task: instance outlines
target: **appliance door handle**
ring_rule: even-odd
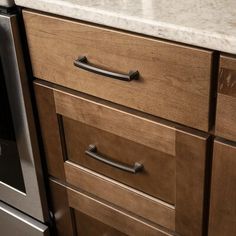
[[[88,150],[85,151],[85,155],[86,154],[90,157],[94,158],[95,159],[111,166],[122,170],[130,173],[135,174],[142,171],[144,167],[143,165],[137,162],[135,162],[133,166],[129,166],[121,163],[110,160],[102,156],[97,153],[97,149],[95,145],[91,144],[88,149]]]
[[[77,67],[90,72],[108,77],[115,79],[124,81],[129,82],[133,80],[137,80],[139,77],[139,72],[137,71],[131,71],[127,74],[123,74],[110,71],[105,70],[94,66],[90,64],[85,56],[83,56],[74,61],[74,65]]]

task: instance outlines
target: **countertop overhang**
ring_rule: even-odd
[[[99,0],[36,0],[15,0],[15,3],[20,6],[77,19],[116,28],[151,36],[197,46],[229,53],[236,54],[236,0],[192,0],[188,1],[182,0],[173,0],[169,1],[163,0]]]

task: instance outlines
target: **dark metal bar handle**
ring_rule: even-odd
[[[120,80],[129,82],[133,80],[137,80],[139,77],[139,72],[137,71],[131,71],[127,74],[122,74],[109,71],[99,68],[98,68],[94,66],[89,64],[87,58],[84,56],[83,56],[74,61],[74,64],[75,66],[87,71],[89,71],[98,74],[108,77]]]
[[[86,154],[91,157],[97,160],[109,165],[125,171],[135,174],[143,170],[143,165],[139,163],[136,162],[132,167],[122,164],[118,162],[115,162],[111,160],[109,160],[105,158],[97,153],[97,149],[95,145],[89,145],[88,151],[87,149],[85,152]]]

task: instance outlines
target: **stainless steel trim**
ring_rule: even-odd
[[[44,222],[48,220],[49,216],[44,185],[41,165],[37,139],[29,91],[29,89],[19,35],[16,15],[6,16],[4,15],[0,15],[0,54],[4,75],[6,78],[6,84],[9,96],[9,100],[13,115],[13,120],[15,131],[17,144],[19,152],[24,181],[25,184],[26,194],[20,194],[18,190],[11,188],[0,181],[0,199],[9,204],[23,211],[39,220]]]
[[[11,235],[28,236],[26,235],[33,236],[49,236],[49,230],[47,226],[37,221],[26,215],[7,205],[0,201],[0,223],[1,235],[9,236]]]

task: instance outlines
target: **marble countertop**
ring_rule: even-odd
[[[42,11],[82,20],[122,29],[160,38],[216,50],[236,54],[236,0],[168,0],[101,0],[26,0],[15,0],[16,4],[22,6]]]

